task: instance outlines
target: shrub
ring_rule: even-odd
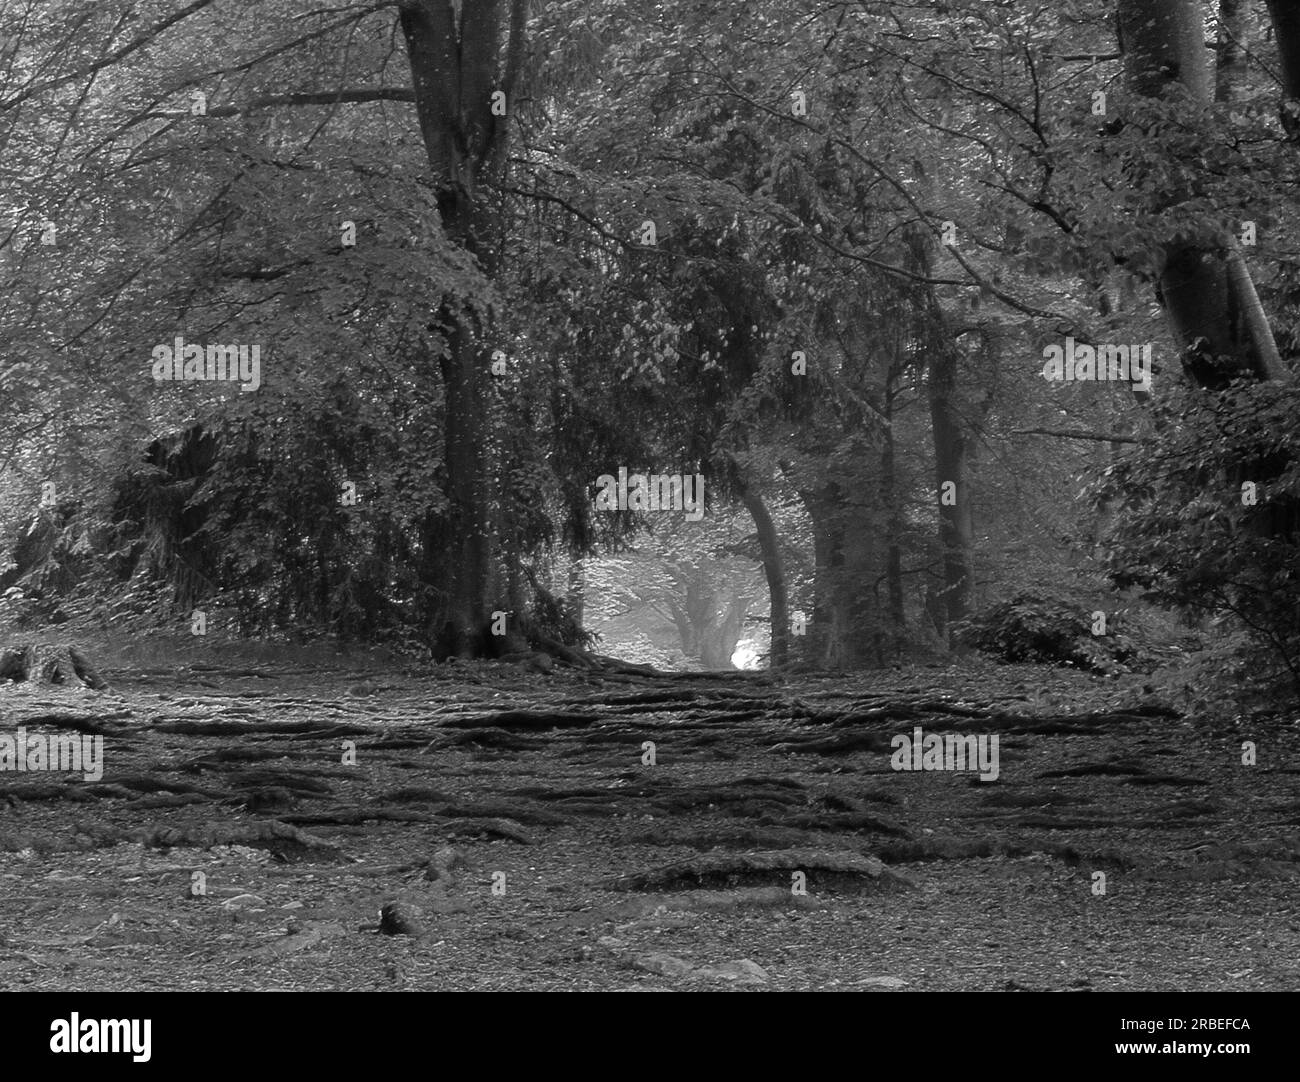
[[[1008,601],[1000,602],[954,626],[953,633],[957,642],[1008,663],[1027,662],[1076,666],[1091,671],[1109,673],[1124,671],[1136,652],[1131,639],[1108,626],[1105,636],[1093,636],[1091,614],[1081,606],[1063,600],[1023,593]]]
[[[1159,406],[1157,435],[1142,451],[1111,467],[1097,493],[1118,511],[1107,560],[1111,582],[1122,588],[1138,586],[1145,599],[1205,616],[1229,616],[1248,634],[1251,675],[1272,681],[1278,693],[1300,700],[1300,605],[1296,604],[1300,565],[1300,388],[1292,383],[1238,384],[1219,394],[1188,391]],[[1228,657],[1224,652],[1224,679],[1232,679]]]

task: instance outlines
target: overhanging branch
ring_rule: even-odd
[[[265,96],[240,104],[223,105],[208,109],[201,115],[208,117],[225,117],[242,115],[264,108],[287,106],[291,107],[382,101],[415,102],[414,90],[406,87],[381,87],[319,92],[308,92]],[[189,110],[155,111],[143,114],[139,119],[182,119],[192,115]]]

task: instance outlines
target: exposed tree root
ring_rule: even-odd
[[[497,837],[527,845],[536,844],[533,835],[516,822],[501,818],[459,818],[447,824],[447,834],[456,837],[471,837],[480,836]]]
[[[866,884],[909,887],[914,885],[909,878],[886,867],[881,860],[849,851],[832,851],[809,849],[792,849],[750,853],[707,854],[644,872],[621,876],[603,883],[603,888],[620,891],[747,885],[772,885],[773,878],[791,882],[793,873],[805,873],[809,892],[818,887],[861,889]]]
[[[260,720],[232,721],[222,719],[204,720],[176,719],[154,723],[151,728],[157,732],[203,736],[220,736],[258,734],[311,737],[363,736],[371,737],[375,735],[375,728],[344,723],[323,723],[313,720],[282,722]]]
[[[264,849],[285,860],[314,859],[336,859],[340,854],[339,846],[305,833],[291,824],[275,820],[262,820],[250,822],[212,822],[174,827],[164,826],[138,832],[134,836],[148,848],[207,848],[226,845],[239,845]]]
[[[44,684],[85,686],[95,690],[109,690],[109,685],[97,672],[82,651],[70,644],[26,644],[0,652],[0,680],[25,681]]]

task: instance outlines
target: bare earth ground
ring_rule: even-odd
[[[1068,671],[968,664],[849,677],[598,677],[569,670],[539,675],[496,664],[341,670],[338,663],[207,664],[102,666],[111,692],[0,683],[0,732],[101,732],[107,767],[98,783],[67,774],[0,773],[0,989],[761,990],[1292,990],[1300,988],[1300,727],[1282,722],[1260,732],[1192,724],[1134,690]],[[970,774],[893,772],[889,739],[920,725],[925,731],[1000,734],[1001,778],[982,784]],[[1241,765],[1241,742],[1258,743],[1258,765]],[[655,743],[656,766],[642,765],[644,741]],[[806,876],[806,897],[793,893],[793,872]],[[356,765],[343,765],[347,740],[356,743]]]

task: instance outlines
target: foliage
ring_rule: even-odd
[[[1105,635],[1094,636],[1091,615],[1083,607],[1058,598],[1022,593],[972,616],[954,630],[959,641],[1005,662],[1033,662],[1071,666],[1103,673],[1121,672],[1134,659],[1135,649],[1129,637],[1108,626]]]
[[[673,522],[682,512],[668,512],[668,522],[658,519],[655,529],[636,539],[635,549],[587,563],[588,621],[621,646],[645,635],[662,650],[674,636],[679,656],[710,669],[730,668],[731,658],[744,631],[746,614],[757,604],[762,593],[753,550],[746,535],[747,517],[729,505],[714,505],[712,513],[699,523]]]
[[[558,597],[534,581],[534,592],[526,616],[525,626],[530,636],[538,633],[568,646],[589,649],[596,645],[598,637],[594,632],[584,628],[577,616],[573,599],[568,597]]]
[[[321,6],[289,0],[47,2],[34,20],[18,5],[0,9],[0,180],[5,214],[0,249],[0,591],[25,619],[54,619],[90,597],[140,620],[207,604],[242,629],[389,641],[422,633],[439,604],[448,522],[447,306],[483,315],[508,370],[493,374],[482,447],[497,600],[561,642],[584,643],[575,603],[542,591],[534,574],[570,554],[593,553],[590,614],[657,613],[692,654],[718,656],[762,603],[758,548],[731,515],[738,473],[770,499],[794,609],[865,665],[933,644],[929,607],[942,581],[927,371],[937,348],[958,350],[955,407],[967,428],[980,588],[1010,601],[972,620],[966,635],[991,653],[1102,668],[1121,663],[1122,643],[1093,641],[1070,603],[1043,599],[1108,563],[1115,585],[1141,587],[1148,602],[1232,615],[1300,689],[1296,516],[1300,415],[1292,388],[1240,387],[1221,397],[1178,393],[1179,358],[1148,291],[1170,238],[1216,238],[1248,219],[1260,227],[1250,256],[1284,353],[1300,354],[1295,145],[1276,118],[1276,79],[1260,11],[1242,16],[1256,51],[1226,101],[1136,98],[1127,92],[1108,2],[1072,0],[1044,9],[976,0],[809,5],[563,0],[531,5],[527,88],[510,107],[512,150],[505,177],[481,195],[504,234],[502,269],[492,276],[444,235],[390,5]],[[617,468],[706,475],[711,526],[643,535],[647,517],[592,512],[592,482]],[[1069,334],[1088,341],[1153,342],[1159,361],[1155,407],[1118,388],[1039,380],[1042,345]],[[260,343],[265,380],[256,395],[217,385],[159,385],[148,376],[151,347],[181,334],[189,341]],[[213,442],[202,468],[184,467],[186,441],[201,431]],[[1072,498],[1083,480],[1106,472],[1095,507]],[[836,660],[811,634],[802,643],[815,664]],[[1109,95],[1104,120],[1089,107],[1097,91]],[[1256,505],[1240,503],[1242,483],[1257,485]],[[50,482],[59,505],[39,506]]]
[[[1272,658],[1270,669],[1300,695],[1300,610],[1294,601],[1300,572],[1300,392],[1294,384],[1236,383],[1222,393],[1187,392],[1162,408],[1157,440],[1144,454],[1131,456],[1113,468],[1097,490],[1099,498],[1114,500],[1123,513],[1116,524],[1107,567],[1118,586],[1138,585],[1152,602],[1184,608],[1200,615],[1229,614],[1246,633],[1253,648],[1252,664],[1259,675],[1264,658]]]

